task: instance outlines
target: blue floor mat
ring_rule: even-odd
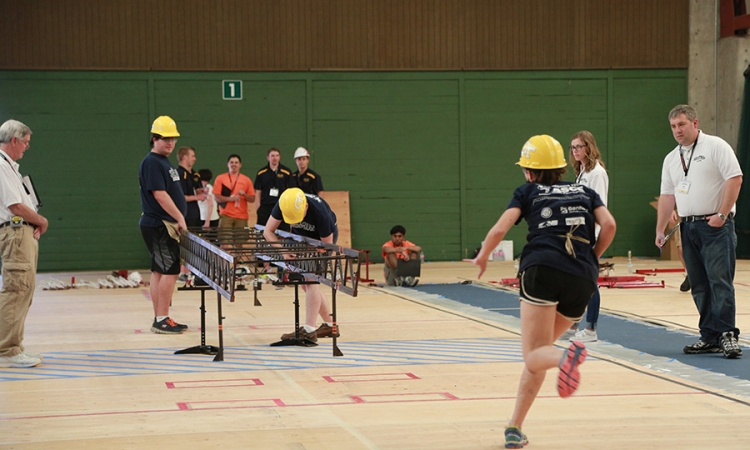
[[[693,355],[684,355],[682,348],[698,340],[698,334],[690,334],[680,331],[670,331],[665,328],[601,313],[599,319],[597,330],[599,340],[621,345],[628,348],[652,355],[672,359],[699,369],[723,374],[739,379],[750,380],[750,357],[748,348],[743,347],[743,357],[732,360],[725,358],[722,353]],[[516,317],[520,317],[519,297],[517,293],[485,288],[469,284],[428,284],[415,287],[419,291],[444,297],[462,303]]]

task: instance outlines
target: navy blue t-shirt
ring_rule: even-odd
[[[139,171],[140,192],[142,211],[143,213],[138,224],[145,226],[155,227],[163,225],[162,220],[166,220],[170,222],[178,221],[165,212],[152,193],[158,190],[166,191],[184,217],[187,212],[187,206],[180,182],[178,171],[172,166],[167,157],[154,152],[149,152],[141,163]]]
[[[308,207],[307,212],[300,223],[291,225],[291,233],[320,240],[323,237],[331,236],[337,228],[337,219],[335,214],[325,200],[315,195],[306,193]],[[271,216],[278,220],[284,221],[278,202],[272,210]]]
[[[540,265],[552,267],[567,273],[588,279],[596,283],[598,276],[598,260],[593,249],[595,242],[595,220],[593,212],[596,208],[604,205],[597,193],[588,187],[568,182],[561,182],[551,186],[528,183],[516,188],[507,208],[517,207],[521,209],[521,218],[526,220],[528,227],[527,243],[522,251],[519,269],[522,271],[531,266]],[[565,247],[566,240],[565,235],[573,229],[573,235],[588,240],[588,244],[575,239],[571,239],[575,256],[568,254]]]
[[[191,196],[195,195],[197,189],[199,189],[203,187],[198,174],[192,170],[188,170],[178,165],[177,171],[180,178],[180,182],[182,191],[185,196],[191,195]],[[200,220],[200,209],[197,201],[187,202],[187,212],[185,215],[185,220]]]

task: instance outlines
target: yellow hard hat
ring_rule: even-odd
[[[307,199],[303,191],[298,188],[289,188],[283,192],[279,200],[279,204],[284,221],[289,224],[297,224],[303,220],[306,212]]]
[[[563,149],[560,143],[549,135],[538,135],[530,138],[524,145],[522,149],[520,159],[516,164],[528,169],[556,169],[565,167],[566,163]]]
[[[151,132],[153,134],[157,134],[163,137],[179,137],[180,135],[177,129],[175,121],[171,117],[167,116],[158,116],[154,121],[152,125]]]

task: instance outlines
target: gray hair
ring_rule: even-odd
[[[9,143],[14,137],[21,139],[32,133],[29,127],[22,123],[16,120],[10,119],[3,123],[0,127],[0,144]]]
[[[690,122],[694,121],[697,117],[696,111],[691,105],[682,104],[674,107],[670,112],[668,117],[670,120],[675,118],[683,113]]]

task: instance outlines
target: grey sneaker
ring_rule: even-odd
[[[717,353],[722,351],[718,346],[709,343],[705,341],[700,337],[699,340],[694,343],[683,348],[683,352],[686,354],[698,354],[713,353]]]
[[[0,357],[0,368],[28,368],[36,366],[41,363],[41,359],[39,358],[32,357],[24,353],[22,353],[12,356],[4,357]]]
[[[412,276],[408,276],[403,278],[403,285],[406,286],[410,287],[414,287],[418,284],[419,280]]]
[[[158,334],[181,334],[187,329],[186,325],[179,324],[170,318],[168,317],[163,320],[158,322],[155,319],[151,327],[151,331]]]
[[[721,347],[725,357],[729,359],[733,359],[738,357],[742,355],[742,351],[735,336],[733,331],[729,331],[723,333],[720,339]]]
[[[528,439],[525,434],[521,432],[519,428],[512,426],[510,426],[505,429],[505,448],[510,449],[521,449],[529,443]]]

